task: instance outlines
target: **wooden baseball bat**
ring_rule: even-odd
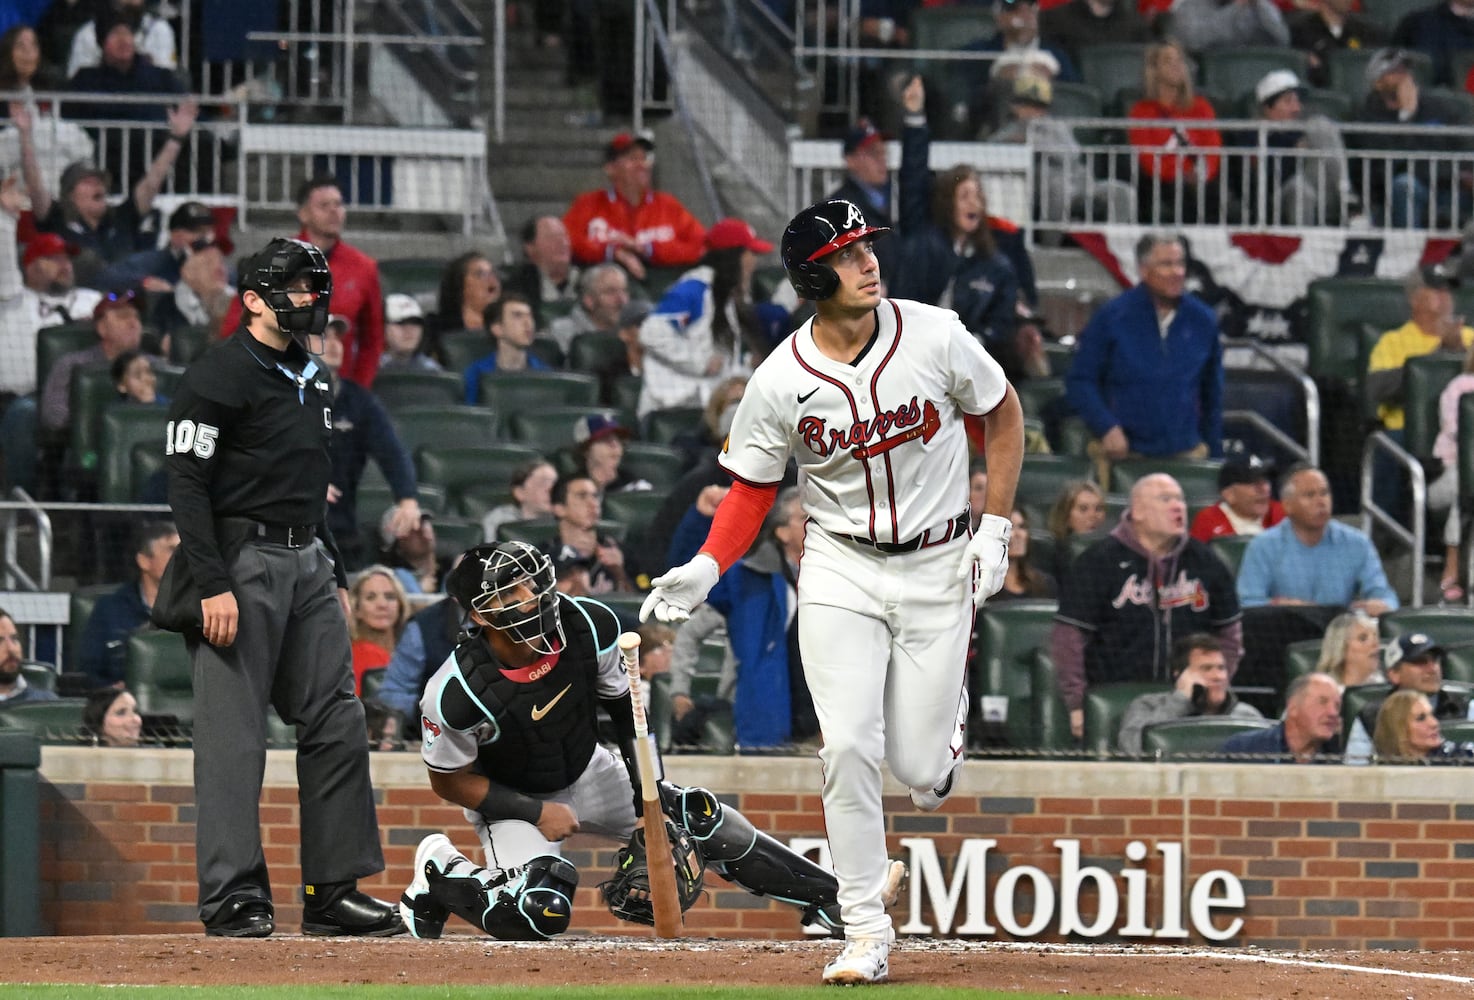
[[[680,936],[683,920],[675,878],[674,863],[661,806],[647,720],[640,687],[639,658],[641,638],[637,632],[625,632],[618,638],[621,657],[629,679],[636,737],[635,751],[641,783],[646,852],[656,937],[673,938]]]

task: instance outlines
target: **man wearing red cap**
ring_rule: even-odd
[[[705,235],[706,252],[699,266],[684,274],[666,293],[640,328],[639,341],[643,350],[641,394],[638,405],[639,417],[657,409],[704,406],[718,384],[730,377],[748,375],[767,353],[769,342],[752,303],[751,283],[758,256],[773,251],[773,244],[759,239],[750,225],[740,219],[728,218],[717,222]]]
[[[675,196],[651,189],[654,143],[647,136],[621,132],[606,146],[604,171],[609,181],[608,187],[583,193],[574,200],[564,218],[576,263],[587,266],[609,260],[621,264],[636,280],[644,280],[648,266],[673,267],[694,264],[702,254],[703,227]]]

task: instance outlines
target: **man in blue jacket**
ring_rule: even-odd
[[[1186,291],[1186,248],[1176,233],[1148,233],[1137,243],[1136,254],[1141,284],[1102,305],[1085,328],[1066,380],[1066,400],[1095,436],[1089,447],[1103,483],[1109,482],[1109,463],[1130,457],[1195,458],[1222,456],[1222,401],[1224,380],[1220,334],[1215,314],[1205,303]]]

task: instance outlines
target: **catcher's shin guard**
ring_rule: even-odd
[[[567,930],[571,917],[572,898],[578,882],[577,869],[569,862],[553,856],[538,856],[522,867],[498,871],[477,867],[462,857],[455,859],[442,873],[431,871],[428,878],[429,894],[437,905],[459,916],[496,938],[504,940],[537,940],[550,938]]]
[[[699,787],[684,788],[661,782],[662,802],[665,811],[696,838],[705,862],[720,875],[753,894],[775,898],[802,907],[801,924],[815,924],[842,934],[835,876],[753,826],[737,809],[722,804],[710,791]]]

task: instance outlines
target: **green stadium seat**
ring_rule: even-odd
[[[627,350],[625,343],[615,334],[598,332],[585,332],[574,337],[570,344],[567,362],[569,370],[592,374],[608,371],[626,362]]]
[[[575,425],[589,414],[602,413],[629,427],[633,426],[621,419],[619,413],[595,404],[557,405],[533,405],[503,411],[507,435],[510,440],[535,449],[550,456],[573,447]]]
[[[1065,394],[1064,378],[1048,377],[1050,378],[1029,378],[1017,383],[1015,388],[1025,415],[1033,417],[1043,417],[1046,406]]]
[[[990,10],[977,5],[965,4],[953,6],[919,7],[912,11],[911,29],[912,47],[919,50],[951,50],[963,48],[973,42],[991,40],[997,33],[996,24]]]
[[[1072,364],[1075,348],[1074,344],[1068,344],[1047,340],[1043,344],[1044,353],[1049,365],[1049,372],[1052,377],[1063,379],[1067,374]]]
[[[1341,713],[1343,730],[1343,743],[1362,709],[1368,704],[1384,700],[1395,688],[1390,684],[1363,684],[1344,688]]]
[[[1218,756],[1224,742],[1240,732],[1270,728],[1274,724],[1267,720],[1216,717],[1218,718],[1190,718],[1160,722],[1147,726],[1143,732],[1143,748],[1145,753],[1166,758],[1212,758]]]
[[[527,350],[529,355],[537,358],[552,369],[560,370],[566,366],[566,358],[563,349],[556,339],[548,336],[537,336]]]
[[[1302,95],[1302,105],[1307,115],[1320,114],[1334,121],[1350,121],[1354,117],[1356,106],[1349,95],[1333,89],[1311,88]]]
[[[50,372],[58,359],[64,355],[89,348],[98,343],[98,338],[94,324],[89,321],[73,323],[41,328],[36,334],[37,392],[43,391]]]
[[[1366,67],[1377,50],[1373,47],[1332,49],[1327,55],[1328,81],[1330,88],[1347,94],[1358,106],[1369,89],[1365,78]],[[1433,66],[1431,58],[1425,53],[1405,48],[1414,77],[1422,89],[1433,85]],[[1381,0],[1383,4],[1400,3],[1413,3],[1420,7],[1429,6],[1419,0]]]
[[[81,640],[88,620],[99,599],[117,589],[119,583],[108,582],[80,587],[73,590],[69,597],[69,619],[62,633],[62,664],[64,671],[80,671]]]
[[[1001,705],[1007,713],[1000,730],[1008,746],[1016,748],[1037,748],[1042,738],[1034,713],[1036,699],[1053,691],[1035,691],[1034,651],[1047,646],[1057,606],[1054,602],[1019,601],[985,606],[977,618],[978,654],[970,682],[973,706],[978,713],[985,713],[989,708],[982,699],[995,697],[1005,699]]]
[[[1474,644],[1474,610],[1456,607],[1442,608],[1405,608],[1385,614],[1379,619],[1380,631],[1384,639],[1388,640],[1415,632],[1424,632],[1443,645],[1469,643]]]
[[[1289,685],[1298,678],[1314,671],[1319,661],[1322,645],[1322,639],[1307,639],[1289,643],[1285,648],[1285,665],[1284,678],[1281,690],[1287,690]]]
[[[137,700],[140,712],[173,714],[184,724],[193,718],[192,664],[182,635],[150,629],[133,632],[126,641],[125,676],[127,686]]]
[[[424,306],[433,304],[438,293],[441,280],[448,262],[439,258],[397,258],[378,260],[381,289],[385,295],[400,293],[415,297]]]
[[[619,615],[622,621],[628,624],[632,627],[638,623],[640,610],[647,595],[641,592],[613,592],[596,595],[594,599],[604,604]]]
[[[637,479],[645,479],[656,491],[667,491],[672,488],[686,470],[688,462],[685,454],[670,446],[644,441],[628,441],[625,446],[625,451],[619,467],[622,472]]]
[[[1089,443],[1093,440],[1093,436],[1084,422],[1079,417],[1071,416],[1061,420],[1059,430],[1060,439],[1056,454],[1079,457],[1086,457]]]
[[[1474,721],[1466,720],[1450,720],[1440,722],[1440,730],[1445,740],[1460,744],[1474,742]]]
[[[528,412],[551,406],[583,406],[595,410],[599,405],[599,382],[594,376],[580,372],[540,371],[492,372],[481,375],[479,386],[479,403],[508,415]]]
[[[1026,502],[1048,505],[1053,503],[1067,483],[1079,480],[1092,480],[1094,465],[1086,458],[1067,455],[1024,455],[1017,491],[1018,502],[1021,506]]]
[[[55,668],[50,664],[34,661],[22,661],[20,666],[21,674],[28,686],[53,693],[57,692],[58,682],[58,674]]]
[[[1129,494],[1136,480],[1149,474],[1164,473],[1173,476],[1181,486],[1186,500],[1219,500],[1218,476],[1223,462],[1215,460],[1128,458],[1111,464],[1111,493]]]
[[[92,472],[98,468],[101,430],[101,417],[103,410],[118,399],[108,362],[78,366],[72,370],[69,391],[69,459],[71,467]]]
[[[1140,43],[1106,43],[1087,46],[1082,50],[1080,70],[1083,80],[1098,90],[1105,109],[1118,107],[1122,90],[1141,87],[1147,45]]]
[[[642,381],[641,376],[626,372],[615,378],[608,394],[608,402],[610,406],[618,410],[634,413],[638,410],[639,401],[642,390]]]
[[[1248,546],[1252,540],[1252,536],[1241,536],[1234,535],[1217,537],[1210,541],[1209,546],[1227,566],[1235,577],[1241,565]]]
[[[1309,59],[1307,53],[1284,46],[1228,46],[1204,51],[1199,57],[1203,88],[1236,103],[1244,94],[1252,94],[1257,83],[1270,71],[1281,69],[1292,70],[1302,82],[1308,77]]]
[[[1364,374],[1366,356],[1362,350],[1360,326],[1364,323],[1379,333],[1400,326],[1407,319],[1407,299],[1401,283],[1395,280],[1363,278],[1321,278],[1312,282],[1307,293],[1308,323],[1308,372],[1315,377],[1334,379],[1359,387]]]
[[[522,541],[532,545],[540,545],[557,534],[557,521],[552,517],[504,522],[498,527],[497,534],[498,541]]]
[[[387,674],[387,666],[363,671],[360,684],[361,689],[360,696],[363,701],[367,702],[375,698],[384,681]]]
[[[63,698],[49,701],[29,701],[11,705],[0,705],[0,725],[7,725],[25,730],[33,734],[44,744],[76,744],[82,740],[82,717],[86,704],[86,698]]]
[[[455,444],[474,445],[492,443],[498,440],[499,417],[493,410],[461,404],[450,404],[442,406],[410,407],[397,410],[391,416],[401,444],[413,456],[421,447],[435,447]]]
[[[649,525],[665,502],[668,494],[663,491],[636,491],[607,494],[602,501],[602,516],[627,525],[628,537],[642,540]]]
[[[1120,724],[1130,703],[1141,695],[1161,693],[1167,689],[1161,682],[1139,682],[1131,681],[1088,686],[1085,695],[1084,706],[1084,737],[1086,750],[1106,756],[1116,751]]]
[[[508,483],[515,468],[526,462],[540,457],[540,451],[525,445],[502,443],[503,444],[455,445],[448,447],[421,447],[415,454],[418,483],[436,486],[443,490],[447,504],[454,508],[458,501],[459,492],[463,487],[488,483]]]
[[[173,330],[170,334],[168,360],[175,365],[186,366],[193,362],[216,339],[214,327],[206,326],[188,326]]]
[[[1427,458],[1432,456],[1433,446],[1439,431],[1440,421],[1438,410],[1439,396],[1450,381],[1462,371],[1464,357],[1462,353],[1438,351],[1431,354],[1409,358],[1404,365],[1403,397],[1406,421],[1404,430],[1405,446],[1415,457]]]
[[[462,379],[456,373],[392,369],[378,373],[371,389],[390,414],[402,408],[459,404],[464,403],[465,393]]]
[[[134,451],[140,447],[153,452],[162,463],[165,451],[169,410],[163,408],[113,403],[101,415],[99,498],[102,503],[121,504],[136,503],[143,483],[134,477]]]
[[[438,338],[437,352],[440,361],[445,370],[459,374],[463,373],[472,363],[489,354],[495,349],[494,342],[489,333],[483,330],[462,329],[443,333]]]
[[[484,541],[484,533],[480,521],[461,518],[441,518],[434,522],[437,557],[449,560]]]
[[[1029,668],[1033,693],[1030,715],[1038,750],[1047,751],[1073,750],[1075,741],[1070,729],[1068,712],[1057,688],[1054,663],[1046,647],[1040,647],[1034,651]]]
[[[1103,116],[1104,106],[1100,91],[1090,84],[1064,81],[1053,81],[1053,101],[1050,109],[1052,117],[1061,118],[1098,118]]]
[[[669,444],[675,441],[679,435],[696,431],[701,425],[704,415],[704,409],[696,407],[654,410],[646,414],[641,423],[641,439],[658,444]]]
[[[1429,5],[1423,0],[1365,0],[1361,8],[1365,17],[1385,28],[1389,34],[1394,30],[1405,15],[1417,10],[1426,9]]]

